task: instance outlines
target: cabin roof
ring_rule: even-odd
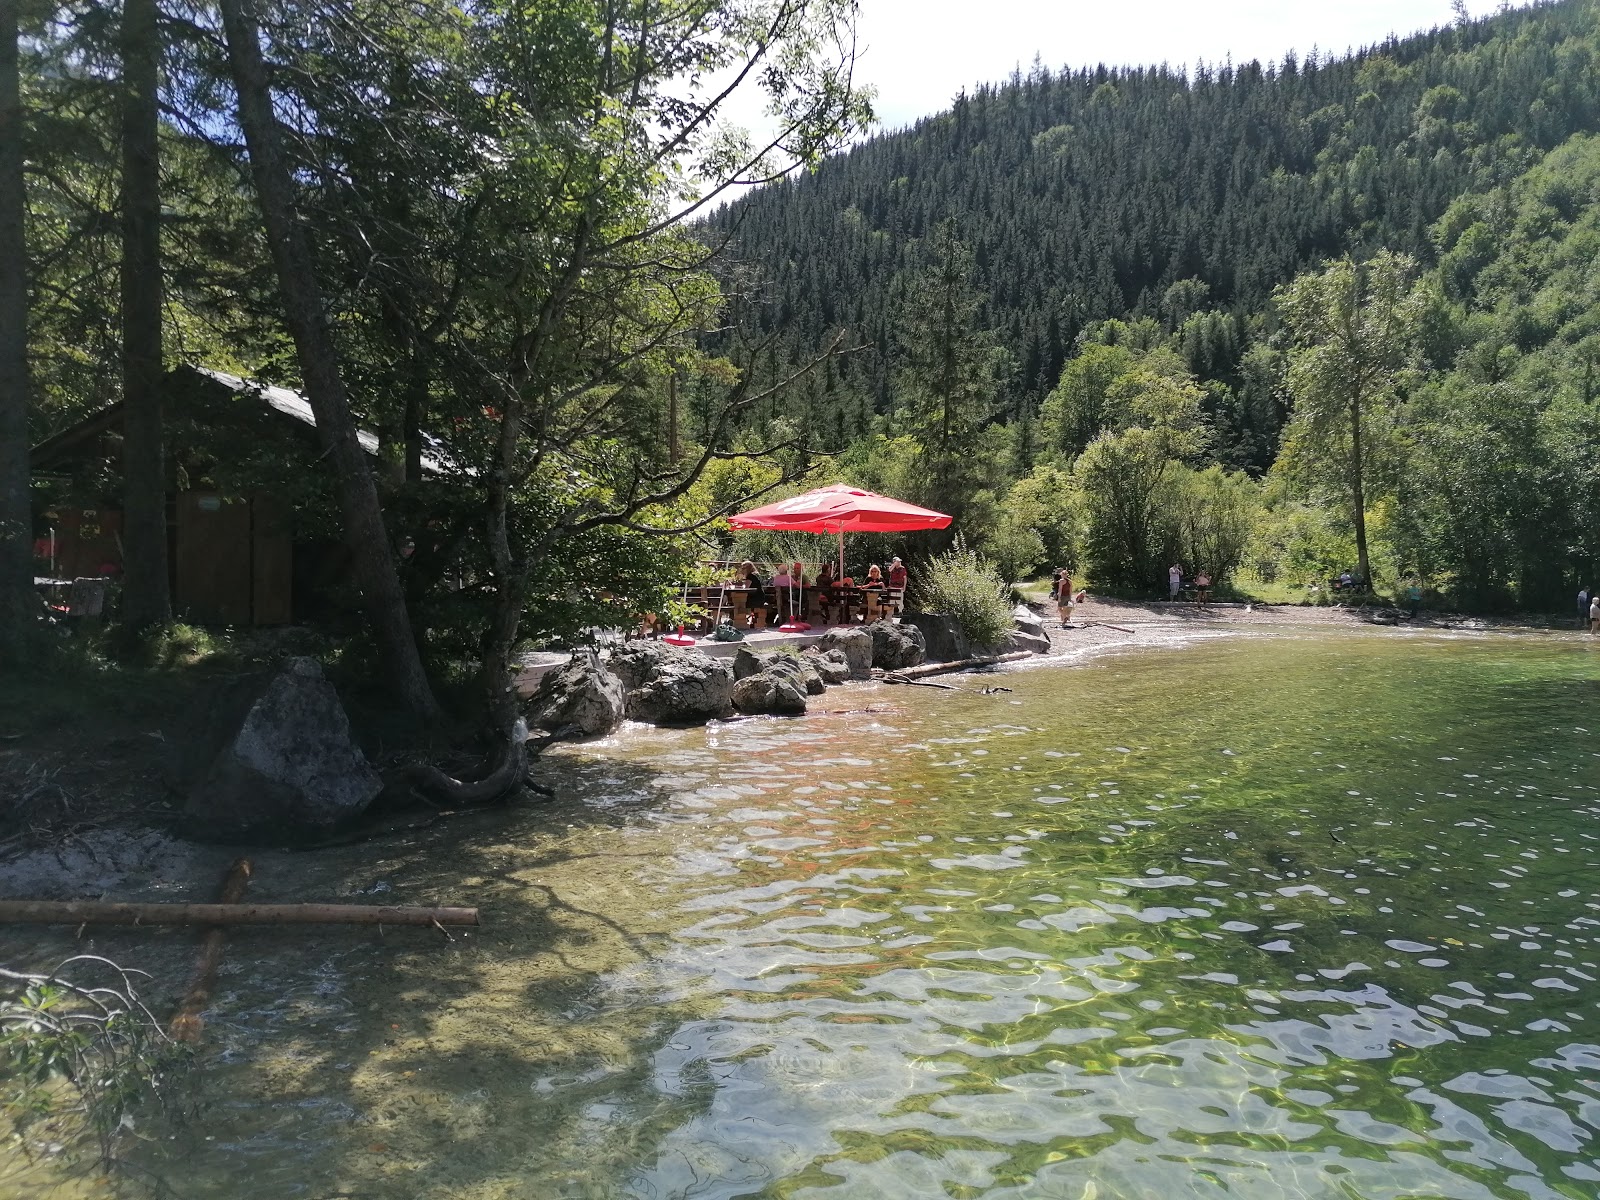
[[[298,393],[286,388],[255,383],[238,376],[207,367],[185,364],[168,373],[167,380],[195,377],[221,386],[238,395],[259,399],[271,410],[314,430],[317,424],[315,415],[308,401]],[[101,409],[39,443],[29,452],[32,469],[47,469],[66,459],[101,434],[121,428],[123,405],[119,400]],[[430,452],[422,454],[421,463],[424,473],[438,476],[450,473],[443,446],[436,438],[424,436]],[[371,430],[357,429],[357,439],[365,452],[377,456],[380,438]]]

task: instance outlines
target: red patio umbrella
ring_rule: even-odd
[[[836,533],[839,538],[839,574],[843,575],[843,536],[845,532],[892,532],[945,528],[953,521],[951,516],[841,483],[828,486],[730,517],[729,524],[734,529],[782,530],[809,533]]]

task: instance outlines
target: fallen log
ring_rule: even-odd
[[[226,939],[226,927],[213,925],[202,934],[201,947],[189,985],[169,1025],[170,1036],[176,1041],[197,1042],[203,1030],[202,1014],[213,993]],[[231,865],[225,876],[217,897],[219,904],[235,905],[242,901],[252,874],[252,865],[248,859],[240,858]]]
[[[479,922],[477,908],[457,907],[372,906],[311,903],[281,904],[132,903],[99,901],[12,901],[0,901],[0,923],[159,925],[223,925],[350,924],[412,926],[477,926]]]
[[[884,682],[892,684],[951,690],[962,690],[954,685],[910,678],[901,672],[886,672],[883,677]]]
[[[928,663],[894,672],[907,680],[919,678],[924,676],[973,669],[1035,657],[1033,651],[1018,651],[997,656],[975,657],[944,662]]]

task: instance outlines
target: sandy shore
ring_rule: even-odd
[[[1089,649],[1139,645],[1176,647],[1189,640],[1188,635],[1237,628],[1355,627],[1380,628],[1391,623],[1373,621],[1375,615],[1395,610],[1367,607],[1271,605],[1230,602],[1205,603],[1114,600],[1090,596],[1075,609],[1073,623],[1065,628],[1058,622],[1053,604],[1041,607],[1054,655],[1074,655]],[[1466,616],[1423,609],[1415,620],[1404,617],[1392,626],[1400,630],[1435,630],[1443,632],[1513,632],[1584,636],[1574,621],[1564,623],[1541,614],[1518,614],[1506,617]]]

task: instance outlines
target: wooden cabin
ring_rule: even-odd
[[[168,557],[174,616],[196,624],[266,626],[307,619],[328,606],[342,607],[340,592],[348,592],[346,556],[333,523],[330,484],[314,467],[319,452],[315,418],[307,400],[289,389],[257,385],[223,372],[185,365],[169,373],[164,380],[166,459],[168,474]],[[35,446],[30,454],[36,494],[35,533],[36,573],[59,578],[120,574],[122,404],[116,402]],[[368,453],[378,454],[377,435],[362,430],[358,436]],[[438,473],[437,461],[425,460],[424,471]]]

